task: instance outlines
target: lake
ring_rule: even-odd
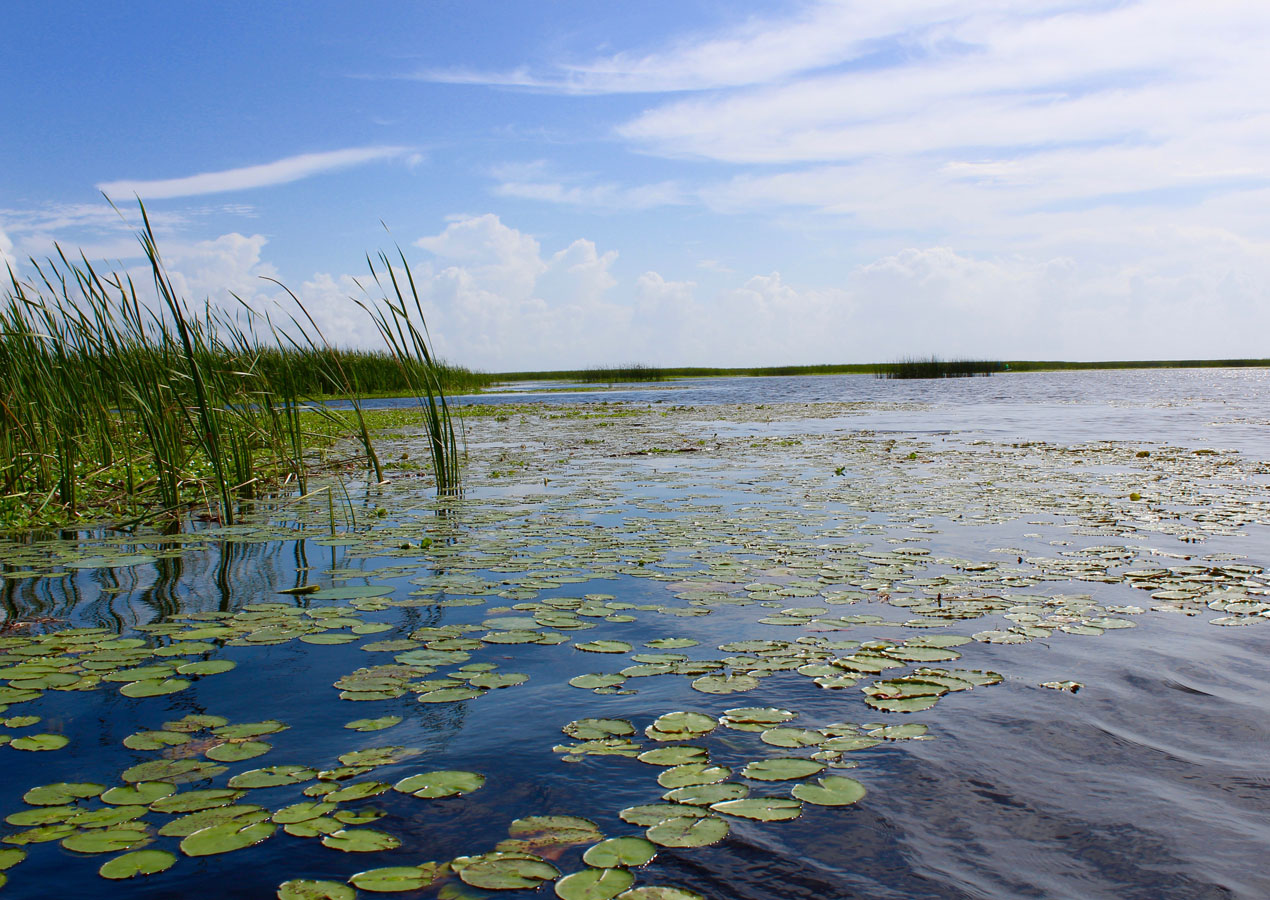
[[[942,381],[884,381],[865,376],[705,379],[583,390],[541,383],[460,399],[470,457],[463,497],[432,497],[423,440],[403,428],[379,442],[391,481],[373,486],[354,468],[309,497],[264,505],[248,523],[166,536],[106,533],[0,544],[5,621],[0,643],[2,870],[7,896],[207,897],[686,898],[1082,898],[1259,898],[1270,896],[1270,779],[1264,769],[1270,730],[1270,374],[1260,368],[1019,373]]]

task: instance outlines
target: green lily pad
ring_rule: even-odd
[[[147,805],[176,792],[176,785],[166,782],[141,782],[133,785],[113,787],[101,794],[101,800],[106,803],[119,806],[140,805]]]
[[[677,803],[655,803],[638,805],[621,810],[619,815],[622,820],[631,824],[641,826],[649,826],[656,825],[673,818],[686,816],[705,817],[711,814],[707,811],[696,806]]]
[[[178,674],[192,676],[207,676],[224,673],[236,668],[237,663],[231,660],[207,660],[198,661],[179,666],[176,670]]]
[[[713,674],[700,677],[692,681],[690,686],[699,692],[714,694],[726,694],[750,691],[758,687],[760,683],[759,679],[751,675],[745,674]]]
[[[151,803],[151,810],[167,814],[181,814],[229,805],[244,796],[245,791],[225,789],[206,789],[179,793],[159,798]]]
[[[219,716],[203,714],[188,714],[180,719],[163,723],[163,730],[171,732],[185,732],[190,733],[206,729],[212,729],[227,725],[229,720]]]
[[[479,789],[485,784],[485,776],[477,773],[458,770],[442,770],[409,776],[392,786],[394,790],[422,798],[438,798],[462,795]]]
[[[761,733],[760,738],[763,742],[775,746],[789,748],[798,748],[818,745],[827,738],[823,732],[813,729],[804,729],[788,727],[779,727],[765,730]]]
[[[395,590],[389,585],[369,585],[363,586],[350,585],[338,587],[328,587],[309,594],[311,600],[331,600],[338,601],[381,597],[389,595]]]
[[[72,834],[61,841],[63,847],[76,852],[92,854],[130,850],[142,844],[149,842],[149,838],[144,829],[118,828],[109,829],[93,829]]]
[[[272,745],[265,742],[253,741],[243,741],[241,742],[221,744],[208,749],[204,754],[210,759],[222,762],[235,762],[253,758],[260,756],[272,749]]]
[[[592,846],[583,854],[583,861],[588,865],[600,868],[612,868],[644,865],[653,859],[657,852],[657,846],[644,838],[629,836],[608,839]]]
[[[817,805],[832,806],[850,805],[861,799],[866,793],[864,786],[857,780],[843,776],[829,775],[818,779],[819,785],[803,784],[796,785],[791,792],[794,797],[803,801]]]
[[[63,748],[69,743],[69,739],[65,735],[55,734],[36,734],[16,738],[11,741],[9,746],[15,749],[36,752],[57,750]]]
[[[653,843],[668,847],[699,847],[714,844],[724,839],[730,830],[727,821],[714,816],[679,816],[662,822],[647,829],[646,836]]]
[[[373,719],[366,718],[355,720],[345,724],[345,728],[361,732],[370,732],[385,729],[398,724],[404,720],[401,716],[391,715]]]
[[[459,702],[474,699],[481,696],[483,690],[467,687],[454,687],[434,690],[419,694],[417,700],[422,703],[438,703]]]
[[[795,799],[772,797],[753,797],[749,798],[723,801],[711,805],[709,809],[729,815],[763,821],[785,821],[797,818],[801,815],[801,803]]]
[[[659,747],[640,753],[637,758],[641,761],[652,765],[665,766],[676,766],[688,763],[697,763],[704,762],[708,756],[708,752],[705,748],[687,745],[679,745],[671,747]]]
[[[599,673],[588,673],[570,678],[568,682],[571,686],[584,689],[594,689],[615,687],[625,682],[626,677],[622,675]]]
[[[188,856],[194,857],[211,855],[235,851],[257,844],[269,838],[275,833],[277,826],[271,822],[264,821],[243,825],[236,821],[231,821],[196,831],[183,839],[180,843],[180,849]]]
[[[617,900],[707,900],[704,896],[691,890],[670,886],[642,886],[633,888],[618,895]]]
[[[187,743],[192,739],[187,732],[166,731],[144,731],[131,734],[124,738],[123,743],[128,748],[138,750],[159,750],[172,746],[177,746]]]
[[[368,765],[386,765],[396,763],[418,755],[421,751],[417,748],[410,748],[402,746],[386,746],[352,751],[338,756],[339,761],[345,766]]]
[[[263,821],[270,816],[261,807],[250,804],[238,804],[211,808],[187,814],[165,824],[159,830],[160,836],[185,837],[206,828],[234,821],[241,825],[251,824]]]
[[[368,870],[353,875],[349,880],[356,888],[370,892],[399,892],[419,890],[433,883],[442,872],[443,866],[431,862],[413,866],[386,867]]]
[[[81,813],[82,807],[68,805],[59,807],[38,807],[21,811],[7,815],[4,820],[8,824],[24,827],[37,826],[65,822],[69,819]]]
[[[163,781],[178,784],[213,778],[228,770],[225,766],[189,759],[158,759],[139,764],[124,770],[121,774],[122,781],[132,783],[146,781]]]
[[[798,758],[778,758],[755,761],[749,764],[742,770],[742,775],[753,780],[765,781],[796,780],[818,773],[824,769],[824,765],[818,761]]]
[[[376,852],[394,849],[400,845],[400,840],[392,835],[378,830],[358,828],[359,829],[343,829],[322,837],[323,845],[333,849],[349,852]]]
[[[244,772],[234,776],[228,782],[229,788],[263,788],[300,783],[316,778],[318,772],[312,768],[291,764],[265,767]]]
[[[271,734],[285,730],[290,727],[275,720],[267,720],[261,722],[232,725],[223,725],[213,728],[213,734],[227,740],[234,740],[253,739],[264,735]]]
[[[634,875],[624,868],[612,867],[604,868],[590,868],[564,876],[554,884],[555,894],[563,900],[610,900],[634,884]]]
[[[575,649],[588,652],[601,653],[626,653],[631,651],[632,647],[629,643],[618,640],[597,640],[592,642],[578,643],[574,645]]]
[[[354,900],[356,893],[354,889],[343,883],[323,880],[295,879],[280,884],[277,893],[278,900]]]
[[[678,788],[663,795],[665,799],[676,803],[697,806],[706,806],[723,801],[743,798],[749,794],[749,787],[735,782],[723,782],[725,783],[695,785]]]
[[[25,859],[27,855],[27,851],[17,848],[4,848],[0,850],[0,872],[13,867]]]
[[[524,817],[513,821],[509,827],[509,835],[513,838],[523,840],[540,846],[581,844],[600,840],[603,836],[594,822],[581,817],[562,815]]]
[[[75,827],[59,822],[35,827],[22,832],[5,836],[2,840],[6,843],[20,845],[58,841],[75,833]]]
[[[635,733],[635,728],[628,720],[620,719],[583,718],[569,723],[561,729],[564,733],[579,740],[599,740],[615,736],[627,736]]]
[[[665,788],[670,789],[694,785],[712,784],[724,781],[731,776],[732,771],[729,767],[712,765],[705,763],[689,763],[668,768],[660,773],[657,780],[659,785]]]
[[[96,797],[105,790],[105,784],[97,784],[89,782],[58,782],[54,784],[42,784],[38,787],[33,787],[22,795],[22,801],[31,806],[64,806],[81,798]]]
[[[325,801],[334,803],[349,802],[364,799],[382,794],[391,787],[387,783],[374,781],[355,783],[323,795]]]
[[[680,711],[665,714],[659,717],[646,730],[646,735],[655,740],[682,740],[706,734],[713,730],[718,724],[717,720],[710,716],[701,713]]]
[[[314,819],[332,812],[337,808],[335,803],[321,801],[305,801],[282,808],[275,812],[270,818],[276,823],[286,825]]]
[[[106,879],[120,880],[159,873],[168,869],[174,864],[177,858],[174,854],[163,850],[140,850],[123,854],[108,861],[100,867],[99,874]]]
[[[161,679],[149,679],[136,681],[125,684],[120,688],[120,693],[131,698],[140,698],[167,695],[183,690],[189,686],[190,682],[183,679],[173,678],[165,678]]]
[[[472,857],[461,857],[452,862],[462,881],[475,887],[492,890],[533,889],[543,882],[556,879],[560,873],[556,867],[537,856],[520,853],[494,852]]]

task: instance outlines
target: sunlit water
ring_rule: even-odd
[[[893,898],[897,900],[1012,898],[1184,900],[1270,897],[1270,756],[1270,624],[1214,628],[1215,612],[1192,616],[1152,611],[1149,595],[1124,583],[1052,580],[1020,592],[1089,594],[1100,604],[1145,607],[1132,628],[1001,645],[971,642],[951,666],[1000,672],[1005,683],[947,695],[926,713],[886,715],[865,707],[860,689],[824,690],[792,671],[772,674],[753,691],[720,696],[700,693],[676,675],[629,680],[636,694],[600,696],[565,683],[579,672],[616,672],[631,660],[562,646],[492,645],[471,657],[530,677],[525,684],[459,703],[419,704],[412,695],[368,703],[341,702],[332,683],[358,667],[390,662],[391,655],[345,646],[224,647],[208,658],[235,660],[239,668],[171,695],[133,700],[111,689],[45,694],[3,715],[39,714],[39,730],[71,736],[67,749],[35,754],[4,748],[0,811],[17,811],[29,786],[65,780],[116,784],[121,769],[157,755],[124,749],[123,737],[192,712],[214,712],[237,722],[277,718],[291,729],[268,737],[274,750],[229,772],[290,761],[325,767],[351,749],[392,744],[420,748],[422,755],[364,776],[391,782],[420,770],[463,769],[486,774],[486,787],[461,799],[425,801],[392,792],[356,804],[389,812],[376,826],[401,838],[401,850],[348,855],[282,833],[249,850],[191,859],[148,879],[108,883],[95,874],[102,860],[37,843],[9,873],[8,896],[269,897],[288,878],[346,879],[359,870],[489,851],[516,817],[554,813],[587,816],[608,836],[641,833],[617,813],[660,797],[656,767],[616,756],[561,761],[562,724],[586,716],[630,719],[640,730],[664,711],[773,705],[800,712],[799,724],[925,721],[933,740],[890,742],[849,755],[869,793],[852,807],[806,807],[796,822],[733,821],[730,837],[713,847],[662,850],[636,883],[677,885],[713,898]],[[495,503],[507,520],[470,527],[473,547],[495,530],[559,528],[574,543],[483,575],[495,583],[544,569],[554,553],[574,553],[589,529],[652,530],[655,521],[700,522],[703,535],[763,522],[820,535],[840,520],[851,527],[822,540],[894,550],[896,537],[940,556],[1000,560],[1003,546],[1039,556],[1103,544],[1125,545],[1170,566],[1226,552],[1255,567],[1270,566],[1268,478],[1254,463],[1270,458],[1270,375],[1259,369],[1024,374],[933,382],[881,381],[866,377],[695,380],[606,391],[506,393],[467,400],[594,410],[596,420],[472,420],[471,508]],[[54,618],[46,627],[103,626],[122,632],[178,613],[232,611],[259,601],[297,602],[273,592],[300,583],[391,584],[398,599],[417,589],[410,578],[444,570],[434,559],[376,557],[359,542],[329,547],[315,539],[237,542],[215,532],[155,563],[4,582],[7,619]],[[1242,466],[1229,482],[1245,512],[1242,525],[1195,533],[1098,534],[1039,500],[1034,514],[1015,513],[1067,471],[1057,448],[1107,442],[1150,451],[1215,449]],[[721,606],[693,619],[648,613],[568,635],[572,641],[626,640],[687,635],[702,643],[682,653],[698,660],[725,656],[716,645],[745,638],[796,639],[803,629],[757,624],[755,606]],[[903,477],[891,479],[909,453],[951,491],[960,477],[1006,484],[999,520],[958,521],[943,513],[916,531]],[[608,594],[633,603],[681,606],[673,582],[606,573],[599,580],[539,588],[539,598]],[[480,622],[511,599],[483,597],[484,605],[390,608],[361,615],[394,628],[367,641],[404,636],[420,626]],[[716,763],[737,769],[760,756],[800,755],[758,743],[755,734],[719,730],[700,740]],[[435,516],[421,492],[407,513],[405,494],[357,494],[354,504],[363,530],[381,502],[390,507],[384,522],[429,524]],[[854,463],[817,455],[815,444],[858,437],[901,461],[875,470]],[[1010,465],[991,474],[938,470],[940,453],[1009,448]],[[1072,457],[1072,473],[1100,492],[1130,474],[1127,463]],[[850,479],[852,491],[894,491],[900,506],[860,511],[859,494],[833,494]],[[832,611],[902,621],[906,615],[873,597]],[[295,786],[254,791],[243,801],[278,807],[304,799]],[[385,731],[362,735],[340,727],[355,718],[390,714],[405,720]],[[899,640],[919,630],[860,626],[833,637]],[[708,443],[698,454],[636,454],[696,436]],[[1010,625],[996,616],[949,625],[959,635]],[[579,846],[551,858],[565,873],[581,868]],[[1021,442],[1047,444],[1042,462],[1029,469]],[[493,478],[509,456],[529,456],[533,465]],[[1204,484],[1218,503],[1224,473],[1205,470]],[[660,561],[696,565],[688,542]],[[1037,687],[1056,679],[1083,683],[1076,694]],[[503,890],[502,897],[554,896],[550,883],[533,892]],[[670,408],[678,431],[659,431],[659,410]],[[782,784],[752,784],[755,794],[788,794]],[[639,410],[631,419],[602,417],[612,408]],[[587,456],[588,433],[609,443]],[[765,443],[796,438],[786,453]],[[457,884],[457,897],[488,894]]]

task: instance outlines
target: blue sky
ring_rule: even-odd
[[[352,301],[368,253],[400,243],[417,274],[434,339],[445,357],[483,369],[560,368],[610,362],[719,365],[869,361],[913,354],[1074,359],[1265,356],[1270,325],[1270,94],[1270,5],[1255,2],[930,0],[761,3],[414,2],[269,4],[51,3],[8,7],[0,99],[9,136],[0,148],[0,253],[15,265],[50,254],[54,241],[125,268],[139,265],[131,201],[140,194],[158,226],[167,261],[189,299],[228,303],[231,290],[263,310],[285,300],[266,275],[288,283],[337,343],[374,345],[374,328]],[[103,201],[103,190],[126,211],[125,222]]]

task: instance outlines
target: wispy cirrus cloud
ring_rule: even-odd
[[[291,156],[268,163],[168,179],[146,180],[119,180],[99,183],[95,186],[105,194],[116,197],[134,194],[146,200],[202,195],[285,184],[324,173],[374,162],[414,156],[413,148],[397,146],[370,146]]]

